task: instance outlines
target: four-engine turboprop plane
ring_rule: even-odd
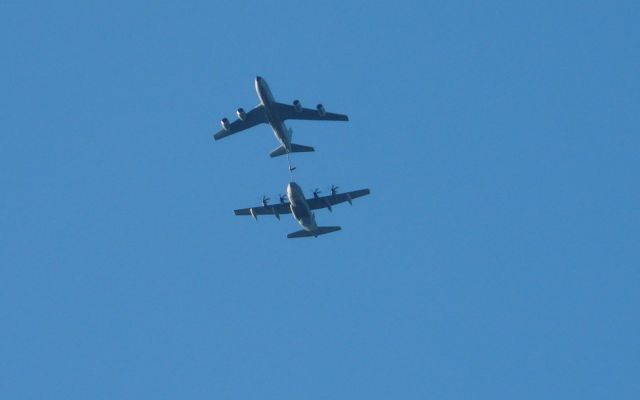
[[[316,109],[303,108],[299,100],[294,100],[292,105],[276,102],[265,79],[257,75],[255,82],[255,88],[260,101],[259,105],[247,112],[242,108],[238,108],[236,113],[239,118],[231,123],[226,117],[221,120],[222,129],[214,135],[214,139],[218,140],[233,134],[263,123],[270,124],[277,139],[281,145],[269,154],[273,157],[295,152],[309,152],[314,151],[313,147],[291,143],[292,130],[285,126],[284,121],[292,119],[303,120],[348,121],[348,115],[327,112],[322,104],[318,104]]]
[[[286,235],[288,238],[313,237],[337,231],[342,228],[338,226],[318,226],[315,220],[315,214],[313,210],[325,208],[332,212],[332,206],[340,203],[347,202],[351,205],[353,199],[370,194],[370,189],[365,189],[342,193],[337,193],[337,186],[331,186],[331,194],[326,196],[319,196],[319,190],[314,190],[312,198],[306,199],[300,186],[294,182],[290,182],[287,187],[287,191],[286,196],[280,196],[280,203],[272,205],[268,204],[268,198],[263,196],[262,206],[240,209],[234,211],[235,215],[251,215],[255,220],[260,215],[274,215],[278,220],[282,214],[291,214],[296,219],[303,229]]]

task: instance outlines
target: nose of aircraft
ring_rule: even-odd
[[[257,81],[255,82],[259,82],[263,79],[262,78],[261,76],[256,76],[255,80]]]
[[[298,194],[299,194],[301,190],[299,186],[294,182],[293,181],[289,183],[287,187],[287,193],[289,197],[290,198],[294,197]]]

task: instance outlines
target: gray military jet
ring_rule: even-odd
[[[306,199],[300,186],[294,182],[290,182],[287,187],[287,194],[280,196],[280,204],[268,204],[269,198],[263,196],[262,206],[234,210],[235,215],[241,216],[246,215],[251,215],[255,220],[260,215],[273,215],[279,220],[282,214],[290,214],[296,219],[303,229],[286,235],[288,238],[315,237],[340,230],[341,226],[318,226],[315,220],[315,214],[312,210],[326,208],[332,212],[332,206],[338,204],[345,202],[352,204],[353,199],[370,194],[370,189],[365,189],[342,193],[337,193],[338,186],[331,186],[331,194],[326,196],[319,196],[320,191],[318,189],[314,190],[312,198]]]
[[[221,120],[222,129],[214,135],[214,139],[218,140],[252,127],[259,124],[266,123],[270,124],[277,139],[281,145],[270,153],[271,157],[275,157],[294,152],[309,152],[314,151],[313,147],[291,143],[292,130],[284,125],[284,121],[292,119],[303,120],[348,121],[348,115],[327,112],[322,104],[318,104],[316,109],[303,108],[299,100],[294,100],[292,105],[276,102],[265,79],[257,75],[255,82],[255,88],[260,101],[259,105],[247,112],[242,108],[238,108],[236,113],[239,118],[231,123],[226,117]]]

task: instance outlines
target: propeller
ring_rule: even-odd
[[[315,190],[314,188],[313,194],[314,198],[318,198],[320,193],[321,193],[321,190],[317,188]]]
[[[280,196],[279,194],[279,199],[281,204],[284,204],[285,203],[287,199],[287,195],[285,194],[281,194]]]
[[[333,184],[332,184],[330,189],[332,197],[333,196],[335,196],[338,192],[339,187]]]
[[[262,199],[262,203],[265,208],[268,205],[268,201],[271,199],[265,195],[263,195]]]

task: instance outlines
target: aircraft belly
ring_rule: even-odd
[[[287,195],[289,199],[292,215],[305,230],[310,231],[314,229],[314,220],[313,215],[305,198],[301,188],[294,182],[291,182],[287,188]]]
[[[296,220],[300,221],[309,217],[309,213],[305,208],[295,204],[292,204],[291,207],[292,213],[296,219]]]
[[[284,145],[288,142],[284,141],[286,136],[274,126],[272,124],[272,129],[274,134],[276,138],[280,143]],[[284,146],[287,147],[288,149],[288,146]]]
[[[280,119],[274,112],[269,103],[265,104],[265,112],[270,125],[271,125],[274,134],[277,140],[288,148],[288,143],[286,133],[286,129],[283,123]]]

